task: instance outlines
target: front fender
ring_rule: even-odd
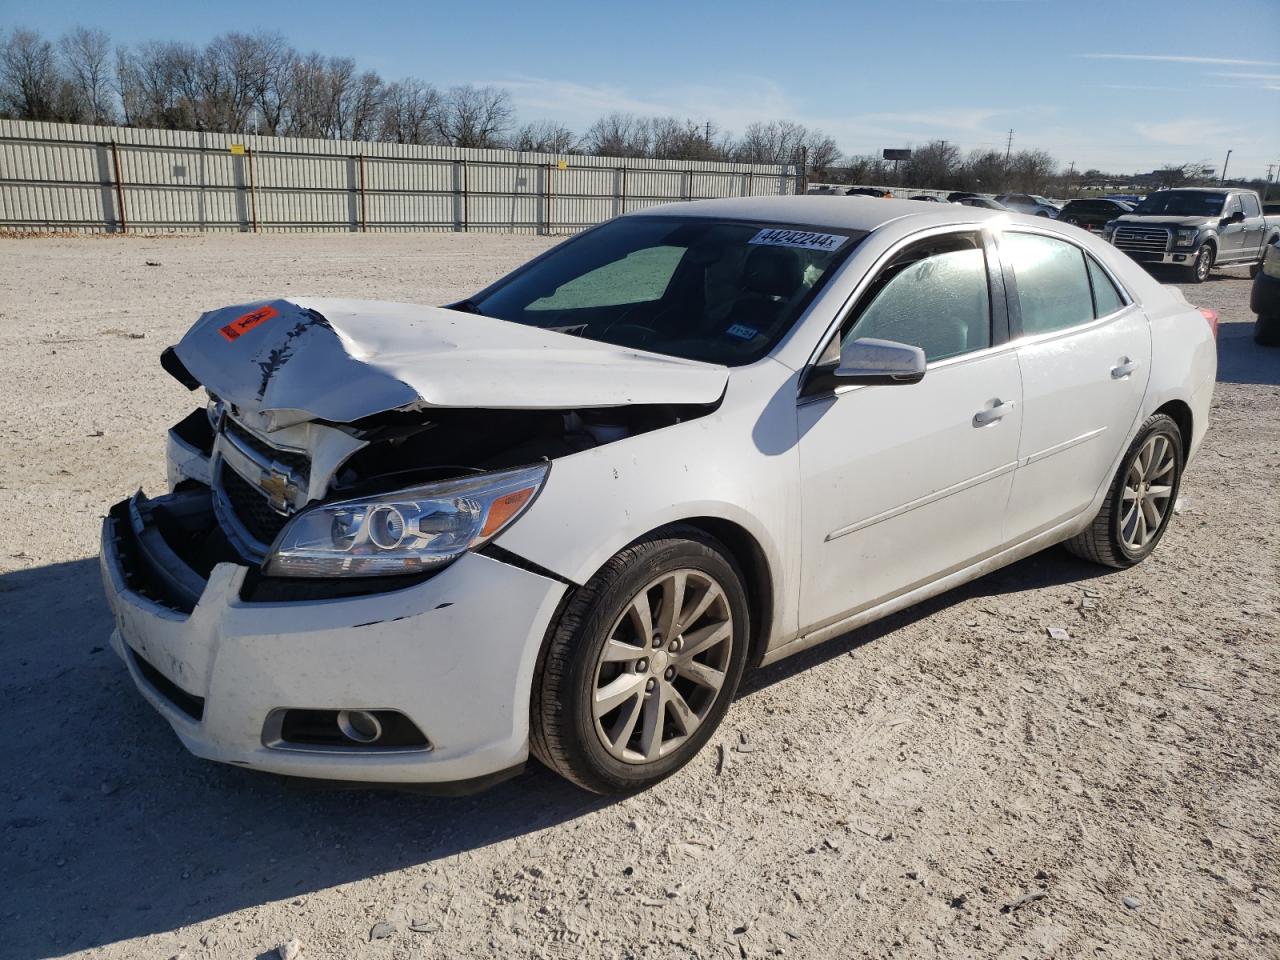
[[[734,370],[721,406],[707,415],[555,460],[545,485],[530,510],[496,540],[496,544],[576,584],[586,583],[614,554],[655,529],[684,520],[707,517],[734,523],[757,540],[768,566],[774,598],[771,634],[795,632],[797,610],[784,585],[795,583],[799,570],[799,504],[795,493],[798,476],[796,373],[771,360]]]

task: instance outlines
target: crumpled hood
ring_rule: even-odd
[[[1158,226],[1197,228],[1219,218],[1196,216],[1145,216],[1128,213],[1115,218],[1116,222]]]
[[[439,408],[569,409],[656,403],[710,404],[722,397],[728,378],[727,367],[652,354],[477,315],[428,306],[378,301],[309,298],[271,301],[223,308],[205,313],[173,349],[195,380],[245,413],[261,415],[268,430],[314,419],[344,423],[389,410]]]

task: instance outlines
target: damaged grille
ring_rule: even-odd
[[[223,462],[219,469],[218,484],[226,503],[247,532],[264,547],[269,546],[284,527],[290,518],[277,512],[271,507],[264,494]]]
[[[267,463],[274,462],[286,467],[304,481],[309,477],[310,467],[309,457],[305,454],[272,446],[245,429],[233,419],[226,417],[223,421],[223,431],[237,443],[240,447],[251,451]]]

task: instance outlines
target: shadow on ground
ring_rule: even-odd
[[[204,921],[237,910],[432,861],[573,820],[610,802],[582,793],[538,766],[482,795],[445,799],[408,792],[342,789],[215,765],[188,756],[166,725],[137,694],[106,641],[112,622],[101,593],[96,560],[87,559],[0,575],[0,613],[6,626],[0,660],[4,680],[0,727],[10,733],[0,743],[2,852],[0,866],[7,888],[0,920],[6,930],[4,956],[24,960],[84,949]],[[748,677],[744,696],[969,597],[1020,591],[1097,575],[1098,571],[1055,550],[1039,555],[938,598]]]

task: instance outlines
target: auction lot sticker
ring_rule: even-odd
[[[760,230],[748,243],[756,245],[770,245],[809,249],[834,251],[838,249],[848,240],[846,236],[791,229],[768,228]]]
[[[249,330],[278,315],[278,311],[272,305],[265,305],[241,316],[229,324],[219,328],[219,332],[227,341],[232,342]]]

